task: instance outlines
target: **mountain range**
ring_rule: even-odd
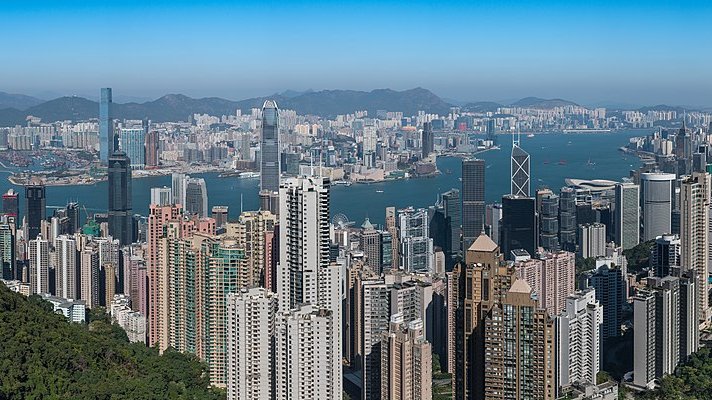
[[[194,113],[208,114],[217,116],[234,114],[237,108],[247,113],[252,108],[261,107],[267,98],[275,100],[281,109],[289,109],[303,115],[307,114],[329,117],[365,109],[369,115],[376,115],[376,110],[401,111],[407,116],[416,115],[418,111],[446,115],[453,105],[424,88],[415,88],[410,90],[398,91],[387,89],[377,89],[369,92],[350,90],[331,90],[295,92],[290,90],[270,96],[234,101],[215,97],[193,98],[180,94],[168,94],[152,101],[142,102],[114,103],[114,117],[121,119],[139,119],[148,118],[156,122],[177,121],[185,121]],[[41,118],[45,122],[68,120],[78,121],[98,118],[98,102],[78,96],[67,96],[45,101],[29,96],[0,92],[0,126],[23,125],[29,115]],[[534,97],[527,97],[506,106],[548,109],[559,106],[576,105],[576,103],[561,99],[545,99]],[[494,102],[472,102],[462,106],[462,110],[476,112],[494,112],[498,108],[506,105]]]

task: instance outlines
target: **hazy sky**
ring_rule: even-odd
[[[256,1],[245,2],[211,1],[5,1],[0,1],[0,91],[31,94],[98,94],[100,86],[113,86],[115,96],[156,97],[166,93],[183,93],[193,96],[218,96],[235,99],[269,94],[287,89],[357,89],[426,87],[442,97],[464,100],[507,100],[526,96],[561,97],[589,104],[603,101],[638,104],[712,105],[712,1],[611,1],[595,0],[430,2],[413,1],[325,2]]]

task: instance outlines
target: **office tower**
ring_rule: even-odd
[[[166,186],[158,188],[160,187],[151,188],[151,204],[161,206],[165,206],[173,204],[172,189]]]
[[[153,204],[149,206],[147,254],[146,265],[148,276],[148,316],[149,320],[148,345],[157,347],[161,352],[168,347],[168,297],[168,276],[167,265],[163,261],[166,256],[163,245],[164,233],[164,227],[169,221],[178,219],[182,214],[181,205],[159,206]]]
[[[595,289],[596,299],[600,302],[603,307],[603,323],[601,331],[601,339],[603,340],[620,335],[622,316],[622,308],[626,301],[627,295],[626,291],[625,274],[621,267],[613,267],[606,265],[601,265],[589,279],[589,285]]]
[[[525,280],[536,294],[539,307],[545,308],[550,315],[557,315],[565,309],[568,296],[575,292],[575,286],[576,270],[574,253],[562,251],[556,252],[544,252],[537,255],[539,257],[515,263],[517,278]]]
[[[499,243],[501,222],[502,216],[502,206],[498,203],[493,204],[486,205],[485,220],[486,227],[485,231],[495,243]]]
[[[126,271],[124,274],[124,294],[129,295],[131,302],[131,307],[134,311],[138,311],[142,316],[148,316],[148,285],[146,263],[143,249],[132,246],[124,249],[123,253],[124,259],[124,267]]]
[[[511,195],[517,196],[530,197],[530,155],[520,147],[520,141],[517,134],[514,138],[511,156]]]
[[[67,226],[66,233],[73,234],[79,230],[80,226],[80,207],[78,203],[74,202],[70,202],[66,205],[65,212],[66,216],[68,220],[68,224]]]
[[[241,285],[249,287],[260,286],[264,287],[267,276],[270,272],[270,260],[268,236],[273,235],[278,221],[276,216],[267,211],[247,211],[242,213],[236,223],[229,223],[225,226],[227,235],[229,237],[235,238],[240,245],[245,248],[245,269],[241,274]]]
[[[495,119],[491,118],[487,120],[486,131],[487,137],[487,141],[488,140],[492,141],[493,145],[497,143],[496,131],[495,126]]]
[[[462,217],[463,251],[465,251],[484,229],[485,193],[485,160],[475,159],[470,160],[463,160],[462,165]]]
[[[99,113],[99,134],[100,156],[100,160],[104,165],[108,164],[110,158],[118,148],[117,147],[114,131],[113,109],[112,94],[112,88],[102,88],[100,96]]]
[[[220,228],[224,226],[228,221],[228,206],[213,206],[211,210],[211,216],[215,221],[216,227]]]
[[[30,240],[28,245],[29,249],[30,286],[30,292],[33,294],[41,294],[45,293],[49,294],[49,245],[48,241],[43,239],[41,235],[40,235],[35,239]]]
[[[2,195],[2,214],[10,217],[14,217],[17,224],[20,221],[19,216],[19,195],[14,189],[10,188],[7,192]]]
[[[531,296],[532,290],[524,280],[516,280],[507,292],[503,301],[495,303],[484,318],[485,361],[484,365],[485,399],[548,399],[555,397],[555,362],[554,325],[547,312],[537,307],[536,302]],[[522,353],[528,353],[527,357],[521,357]]]
[[[673,208],[673,201],[676,177],[675,174],[660,173],[640,173],[642,218],[643,226],[642,240],[645,241],[653,240],[658,236],[671,233],[671,215]]]
[[[279,112],[276,102],[272,100],[266,100],[262,109],[262,132],[260,154],[261,152],[261,166],[260,191],[275,192],[280,190],[280,154],[279,131]]]
[[[203,178],[188,178],[185,183],[185,200],[184,209],[186,213],[196,215],[200,217],[208,217],[208,200],[207,189],[205,181]]]
[[[55,277],[56,296],[69,299],[79,299],[79,294],[76,287],[77,279],[76,275],[77,267],[77,261],[76,257],[77,249],[76,242],[73,237],[66,235],[61,235],[54,240],[55,256]]]
[[[228,400],[271,400],[274,395],[274,386],[275,317],[277,310],[277,300],[275,294],[263,288],[243,289],[238,293],[228,295],[227,304],[227,394]]]
[[[655,381],[665,375],[672,374],[677,366],[687,360],[688,356],[699,348],[699,330],[696,317],[698,313],[694,300],[697,296],[694,278],[669,276],[662,278],[651,278],[648,283],[648,288],[639,290],[633,299],[634,321],[634,368],[633,385],[643,388],[651,388],[656,385]]]
[[[329,266],[329,208],[330,184],[328,179],[309,177],[307,178],[291,178],[284,181],[280,189],[280,213],[279,217],[280,233],[280,263],[278,281],[278,291],[281,311],[287,311],[301,304],[316,304],[318,293],[317,277],[319,270]]]
[[[604,224],[598,223],[594,223],[592,224],[587,224],[579,225],[578,230],[579,255],[583,258],[597,258],[606,254],[606,228]]]
[[[615,242],[625,250],[629,249],[637,245],[640,239],[640,214],[639,209],[640,205],[639,196],[639,186],[631,183],[618,183],[615,187],[615,213],[614,218],[615,236]]]
[[[432,353],[431,344],[425,338],[421,320],[415,320],[406,324],[401,314],[394,314],[391,318],[389,331],[383,334],[381,341],[381,399],[408,399],[419,400],[432,399]]]
[[[425,272],[432,271],[434,259],[433,246],[433,241],[429,236],[428,214],[426,209],[415,209],[411,207],[406,209],[399,210],[398,215],[398,221],[400,268],[407,272]]]
[[[99,256],[99,248],[96,242],[91,241],[85,244],[80,252],[80,298],[86,302],[87,308],[93,308],[100,305],[100,300],[99,275],[100,271]]]
[[[462,208],[461,207],[460,191],[456,189],[451,189],[441,195],[441,201],[449,232],[449,243],[444,250],[446,254],[450,259],[445,261],[449,266],[462,256],[461,245]]]
[[[538,246],[538,228],[535,199],[528,197],[523,197],[512,195],[505,195],[502,199],[502,205],[501,238],[500,243],[504,256],[509,258],[512,250],[519,249],[524,249],[530,254],[534,254]]]
[[[6,218],[0,218],[0,279],[11,280],[17,279],[16,260],[16,229],[15,224],[11,222]]]
[[[545,194],[543,192],[540,198],[539,191],[537,192],[538,204],[540,235],[539,244],[545,249],[549,251],[556,251],[560,249],[559,240],[559,197],[547,189]]]
[[[317,399],[332,399],[340,397],[342,389],[340,385],[341,378],[340,353],[335,352],[333,347],[334,341],[324,339],[333,337],[336,331],[341,331],[335,325],[330,311],[322,309],[312,305],[304,305],[288,313],[280,313],[280,321],[276,329],[276,355],[275,368],[276,388],[275,399],[279,400],[312,398]],[[333,367],[338,364],[338,371]]]
[[[143,128],[122,128],[120,131],[121,152],[122,150],[130,160],[131,169],[143,169],[146,164],[145,157],[146,148],[145,150],[146,134]]]
[[[428,158],[430,154],[434,152],[434,136],[432,128],[432,124],[429,122],[424,122],[423,124],[421,146],[422,152],[421,157],[424,159]]]
[[[108,178],[109,193],[108,204],[108,222],[109,234],[113,237],[119,240],[122,245],[127,245],[133,242],[132,199],[132,182],[130,161],[124,152],[116,152],[109,157]]]
[[[359,248],[363,251],[366,257],[365,263],[375,271],[375,272],[380,274],[382,271],[382,257],[381,252],[382,250],[381,235],[370,222],[367,217],[361,227],[362,229],[360,237],[360,244]]]
[[[574,188],[564,187],[560,189],[559,212],[559,236],[561,248],[568,251],[576,251],[577,227],[576,192]]]
[[[650,264],[652,274],[657,277],[664,277],[675,274],[675,270],[680,270],[682,265],[681,262],[681,241],[679,235],[663,235],[657,237],[651,251]]]
[[[153,130],[149,130],[146,134],[145,141],[145,165],[148,167],[154,167],[158,166],[159,162],[159,135],[158,131]]]
[[[596,376],[600,370],[601,348],[600,328],[603,322],[603,308],[595,296],[595,289],[588,288],[577,292],[567,297],[565,308],[561,314],[556,317],[556,330],[557,356],[556,365],[558,370],[556,387],[558,388],[576,383],[597,385]]]
[[[179,173],[173,173],[171,177],[172,181],[171,191],[172,193],[172,204],[180,205],[185,208],[186,194],[186,185],[188,177],[187,175]]]
[[[694,271],[698,280],[696,287],[699,298],[697,308],[700,324],[707,324],[710,318],[709,301],[709,271],[709,231],[710,225],[709,216],[711,183],[709,174],[695,172],[690,176],[683,179],[681,184],[680,199],[681,222],[680,227],[680,263],[685,271]]]
[[[28,236],[27,240],[35,239],[40,233],[41,222],[46,219],[46,203],[45,186],[40,182],[31,182],[29,186],[25,186],[25,206],[26,220],[28,228]]]

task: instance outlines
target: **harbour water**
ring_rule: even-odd
[[[545,186],[556,190],[564,185],[564,178],[599,179],[609,179],[618,180],[629,175],[629,171],[640,166],[640,161],[634,156],[621,153],[618,148],[627,144],[630,137],[646,135],[648,131],[637,130],[590,134],[539,134],[532,137],[522,137],[522,146],[531,156],[532,193],[538,187]],[[438,194],[453,188],[460,189],[461,159],[453,157],[439,157],[437,163],[441,174],[435,177],[333,187],[331,209],[332,215],[342,213],[359,224],[368,216],[376,224],[383,224],[385,207],[426,207],[435,203]],[[210,205],[229,205],[231,219],[238,217],[241,207],[245,210],[258,209],[258,189],[259,179],[220,178],[217,173],[195,174],[206,180]],[[487,151],[476,156],[486,161],[486,199],[488,203],[496,202],[509,192],[511,137],[502,135],[499,139],[501,149]],[[47,207],[57,207],[65,205],[69,201],[78,201],[90,213],[106,211],[108,194],[107,181],[93,185],[81,186],[55,186],[47,188]],[[151,187],[170,186],[171,180],[170,176],[133,179],[133,209],[135,213],[147,215]],[[13,186],[7,181],[8,171],[1,171],[0,176],[0,188],[4,191]],[[14,187],[18,192],[23,193],[22,187]]]

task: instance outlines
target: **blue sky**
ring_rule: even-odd
[[[0,91],[41,95],[98,93],[98,87],[113,86],[115,96],[156,97],[166,93],[183,93],[193,96],[218,96],[234,99],[269,94],[287,89],[357,89],[426,87],[442,97],[464,100],[507,100],[526,96],[561,97],[589,104],[604,103],[712,105],[712,1],[452,1],[445,4],[419,1],[315,2],[263,1],[238,2],[216,1],[0,1]]]

